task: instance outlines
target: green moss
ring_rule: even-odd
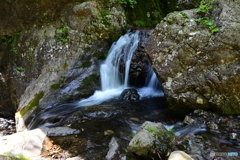
[[[90,75],[90,76],[83,79],[82,82],[86,85],[90,84],[90,83],[96,79],[97,79],[97,76],[95,75]]]
[[[65,62],[62,66],[63,69],[65,70],[68,66],[67,62],[66,64]]]
[[[83,63],[82,67],[85,68],[87,68],[91,66],[92,64],[92,62],[90,61],[86,61],[88,62]]]
[[[54,84],[50,86],[52,89],[56,90],[60,88],[61,84]]]
[[[42,90],[40,93],[36,94],[35,95],[33,99],[28,103],[28,105],[23,108],[20,112],[20,113],[22,116],[26,114],[27,112],[31,110],[35,107],[39,105],[40,98],[41,100],[44,95],[44,93]]]
[[[111,13],[107,10],[101,10],[100,12],[102,21],[104,25],[108,25],[109,24],[109,20],[107,16]]]

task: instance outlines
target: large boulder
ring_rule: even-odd
[[[239,65],[240,57],[240,22],[238,16],[240,13],[240,1],[233,1],[217,0],[212,3],[209,1],[203,3],[196,9],[171,13],[164,18],[156,27],[150,37],[146,47],[147,53],[151,60],[154,68],[162,84],[167,101],[169,111],[175,115],[183,115],[194,109],[200,109],[211,110],[218,113],[227,115],[232,114],[240,114],[240,109],[239,105],[240,99],[240,69]],[[204,10],[204,6],[209,6],[208,9]]]
[[[151,159],[151,157],[154,157],[158,159],[162,158],[166,158],[167,154],[171,151],[171,144],[175,137],[172,132],[170,132],[164,127],[162,123],[157,123],[146,121],[141,126],[138,130],[137,133],[130,142],[128,148],[130,151],[138,155],[147,159]]]

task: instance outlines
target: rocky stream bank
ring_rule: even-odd
[[[143,100],[145,101],[128,103],[124,102],[113,102],[113,106],[109,105],[99,105],[87,107],[76,112],[56,126],[46,127],[42,127],[29,131],[22,132],[9,135],[5,135],[0,138],[0,154],[10,153],[14,156],[23,155],[32,159],[44,159],[48,160],[53,159],[75,159],[84,160],[92,159],[96,160],[129,159],[133,160],[148,159],[167,159],[171,160],[175,156],[185,159],[196,159],[207,160],[211,159],[232,160],[237,160],[240,156],[235,156],[217,155],[217,153],[226,152],[230,152],[239,153],[240,143],[240,127],[239,116],[220,116],[211,112],[196,110],[188,115],[183,120],[169,119],[164,112],[164,105],[161,109],[153,106],[161,101],[155,99]],[[125,111],[127,107],[129,109],[127,115]]]

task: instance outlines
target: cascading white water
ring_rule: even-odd
[[[140,40],[139,31],[129,32],[123,36],[120,37],[118,41],[114,43],[111,47],[107,58],[100,68],[102,91],[96,91],[93,95],[86,99],[84,99],[78,102],[78,107],[90,106],[91,105],[99,104],[110,99],[118,97],[122,92],[125,89],[129,87],[129,73],[132,56],[137,47]],[[159,85],[158,79],[156,77],[155,73],[150,69],[150,79],[146,85],[146,87],[141,88],[137,89],[141,97],[150,97],[163,96],[163,93],[155,88]],[[120,60],[124,58],[125,66],[125,70],[124,74],[120,73],[119,70]]]
[[[110,89],[123,88],[127,88],[128,86],[129,72],[132,56],[138,45],[139,41],[139,30],[134,33],[130,32],[121,37],[118,41],[114,43],[110,49],[109,54],[106,60],[101,66],[100,70],[101,76],[102,91],[105,91]],[[125,73],[123,76],[119,71],[119,63],[121,59],[123,56],[126,61],[125,66]]]

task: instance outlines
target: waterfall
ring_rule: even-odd
[[[131,61],[134,52],[137,48],[140,40],[139,31],[129,32],[119,38],[119,40],[112,45],[109,52],[107,59],[101,64],[100,70],[101,80],[101,84],[102,90],[96,91],[93,95],[86,99],[79,101],[77,107],[81,107],[99,104],[110,99],[117,98],[121,93],[125,89],[129,87],[129,73]],[[158,86],[160,85],[157,78],[155,74],[152,70],[151,66],[150,66],[148,79],[145,87],[137,89],[141,97],[150,97],[163,96],[162,91],[157,90]],[[123,59],[125,63],[125,69],[124,73],[119,73],[120,61]]]
[[[105,91],[110,89],[114,89],[122,87],[122,88],[126,88],[128,87],[129,75],[130,64],[131,62],[132,56],[138,45],[139,41],[139,31],[134,32],[136,33],[129,32],[123,36],[116,42],[114,43],[110,49],[109,54],[106,60],[101,66],[100,70],[101,76],[102,91]],[[119,71],[119,63],[122,57],[123,58],[124,58],[126,62],[125,63],[125,72],[123,76]]]

